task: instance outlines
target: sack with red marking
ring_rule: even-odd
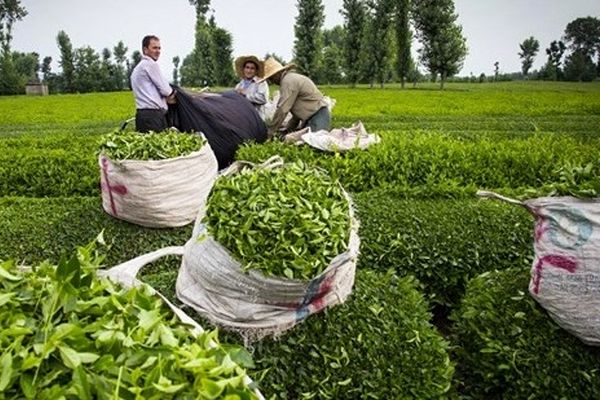
[[[104,138],[99,156],[103,207],[106,212],[117,218],[147,227],[176,227],[185,225],[195,220],[197,214],[205,206],[207,197],[217,174],[217,160],[211,148],[201,134],[169,132],[141,134],[134,132],[122,132],[108,135]]]
[[[496,198],[526,207],[535,217],[534,242],[535,257],[532,265],[529,292],[559,325],[589,345],[600,345],[600,276],[600,199],[583,199],[572,197],[544,197],[520,201],[506,198],[490,192],[478,192],[480,196]]]

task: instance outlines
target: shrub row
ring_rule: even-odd
[[[435,187],[445,187],[460,191],[464,188],[500,188],[537,187],[563,181],[566,171],[592,164],[592,168],[587,176],[577,180],[577,184],[586,184],[600,176],[600,163],[597,158],[600,147],[600,141],[594,140],[581,141],[565,135],[542,134],[530,136],[517,140],[512,139],[500,140],[490,135],[482,137],[470,137],[439,133],[420,132],[402,133],[387,132],[383,134],[383,143],[373,146],[367,151],[354,151],[343,154],[327,154],[306,146],[300,147],[286,145],[281,142],[243,146],[238,152],[237,158],[253,161],[262,161],[276,154],[282,155],[286,161],[301,160],[327,170],[350,191],[358,192],[388,186],[404,189],[409,194],[416,186],[420,195],[426,194],[431,187],[434,193],[428,197],[436,197]],[[22,149],[18,151],[8,151],[0,155],[0,196],[17,196],[22,195],[36,197],[52,196],[95,195],[99,192],[99,172],[95,151],[72,151],[67,142],[65,150],[40,150]]]
[[[361,223],[361,254],[358,267],[383,270],[394,269],[401,275],[414,274],[423,284],[432,301],[443,306],[453,306],[459,301],[469,278],[491,269],[502,269],[517,265],[525,267],[531,264],[533,257],[533,218],[523,208],[497,201],[481,200],[475,198],[454,200],[407,200],[396,197],[394,191],[376,190],[353,195]]]
[[[0,154],[0,196],[61,197],[59,196],[100,195],[100,173],[97,159],[94,154],[73,152],[68,148],[64,150],[38,151],[32,150],[13,151]]]
[[[449,132],[467,132],[480,135],[491,133],[495,136],[511,135],[515,137],[523,135],[530,135],[537,132],[563,132],[578,136],[584,136],[588,134],[598,138],[599,134],[596,128],[600,123],[600,116],[590,115],[583,117],[581,115],[541,116],[476,116],[431,116],[394,115],[366,116],[355,118],[343,115],[336,115],[336,110],[334,109],[333,127],[349,127],[359,118],[369,132],[394,131],[399,132],[403,131],[426,130]]]
[[[547,314],[528,293],[529,270],[525,268],[514,268],[487,272],[471,280],[459,309],[452,316],[454,323],[452,339],[455,344],[453,358],[456,362],[455,385],[466,399],[600,399],[600,349],[587,346],[555,324]]]
[[[323,399],[439,399],[450,390],[454,366],[450,361],[447,352],[448,344],[429,322],[430,316],[427,303],[419,292],[415,280],[409,277],[399,278],[393,274],[358,270],[352,295],[345,303],[313,316],[278,339],[264,339],[253,344],[253,357],[255,364],[253,379],[257,380],[263,394],[279,399],[319,398]]]
[[[72,152],[91,154],[97,151],[99,143],[101,139],[101,134],[107,133],[107,131],[90,128],[85,130],[71,129],[50,129],[33,132],[29,131],[8,136],[0,137],[0,150],[2,153],[10,151],[41,151],[62,150],[67,149]]]
[[[6,198],[0,198],[0,219],[4,228],[0,231],[0,259],[12,258],[29,264],[48,259],[57,263],[62,254],[69,254],[81,243],[91,242],[102,230],[109,249],[106,254],[106,264],[111,265],[126,261],[141,254],[166,246],[183,245],[191,235],[192,226],[167,229],[151,229],[128,223],[111,217],[102,210],[100,197],[79,197],[39,199],[33,198]]]
[[[386,131],[382,136],[382,143],[371,147],[366,151],[353,151],[343,154],[324,153],[307,146],[298,147],[276,142],[243,146],[237,153],[237,159],[259,162],[279,153],[287,161],[299,159],[326,169],[349,190],[357,192],[383,186],[426,186],[450,183],[456,186],[467,186],[474,185],[481,188],[530,187],[561,181],[561,167],[580,166],[592,163],[597,176],[600,172],[600,164],[596,158],[600,148],[600,141],[582,143],[575,139],[564,135],[541,134],[528,137],[521,140],[501,140],[491,137],[474,141],[458,138],[452,135],[437,132],[415,132],[400,134]]]

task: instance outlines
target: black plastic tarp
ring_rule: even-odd
[[[168,118],[171,125],[176,127],[183,132],[202,132],[205,136],[216,156],[220,170],[234,161],[235,153],[241,143],[248,141],[263,142],[267,139],[267,127],[251,103],[244,97],[233,91],[221,93],[203,93],[187,91],[174,86],[177,92],[176,97],[177,103],[169,106]]]

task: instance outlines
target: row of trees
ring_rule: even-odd
[[[344,0],[342,11],[345,21],[344,26],[337,26],[331,29],[323,29],[324,11],[322,0],[298,0],[295,27],[294,60],[301,70],[319,83],[349,83],[353,86],[360,82],[383,84],[390,81],[416,81],[419,73],[411,54],[412,32],[410,26],[414,24],[416,37],[421,43],[420,60],[432,75],[441,77],[442,86],[446,79],[459,71],[467,51],[452,0]],[[127,58],[127,48],[121,41],[111,49],[105,47],[100,54],[88,46],[74,49],[67,32],[58,32],[57,41],[60,52],[60,73],[51,72],[52,57],[44,57],[41,63],[38,53],[19,53],[10,50],[11,30],[14,23],[28,14],[18,0],[0,0],[0,13],[2,49],[0,94],[22,93],[25,82],[41,79],[55,92],[78,92],[122,90],[127,88],[129,74],[140,58],[139,50]],[[196,12],[195,43],[192,52],[183,58],[173,57],[173,83],[196,87],[234,84],[236,78],[232,66],[232,35],[217,25],[213,15],[209,16],[210,0],[189,0]]]
[[[584,81],[591,81],[600,75],[600,19],[589,16],[584,18],[578,18],[567,24],[562,40],[555,40],[550,43],[549,47],[545,49],[547,60],[544,66],[535,74],[538,79],[553,80]],[[523,41],[520,45],[519,56],[522,62],[522,73],[526,78],[540,49],[540,42],[532,36]],[[564,56],[568,48],[570,54]],[[595,57],[598,63],[593,62]]]
[[[300,70],[320,84],[363,83],[383,85],[387,82],[415,82],[422,79],[411,47],[415,39],[419,42],[418,61],[426,70],[431,80],[439,79],[442,88],[447,79],[458,73],[467,54],[466,40],[457,21],[453,0],[344,0],[340,11],[344,19],[344,25],[324,30],[324,8],[322,0],[297,0],[297,14],[294,27],[295,36],[293,57]],[[41,58],[37,53],[21,53],[10,49],[13,24],[28,15],[18,0],[0,0],[0,94],[22,93],[25,83],[42,79],[53,92],[78,92],[123,90],[129,88],[129,74],[142,56],[137,50],[127,57],[128,48],[120,41],[111,49],[105,47],[100,54],[88,46],[74,49],[70,39],[64,31],[58,32],[57,41],[60,52],[60,73],[51,72],[52,57]],[[520,44],[523,77],[533,76],[542,79],[593,80],[600,70],[600,22],[596,17],[578,18],[567,25],[563,39],[553,41],[546,50],[548,59],[542,70],[529,74],[540,47],[537,39],[530,37]],[[232,66],[232,35],[216,24],[214,15],[209,15],[211,0],[188,0],[196,12],[195,38],[193,51],[181,60],[178,56],[173,58],[173,83],[190,87],[231,86],[236,80]],[[499,62],[496,62],[494,80],[498,80]],[[267,54],[263,57],[273,56],[284,63],[276,54]],[[598,64],[593,63],[594,57],[598,57]]]
[[[373,85],[377,82],[383,87],[385,82],[400,81],[403,88],[406,81],[415,81],[419,75],[411,50],[413,35],[411,24],[422,47],[418,50],[421,63],[434,78],[439,77],[442,89],[447,77],[458,73],[467,54],[466,40],[462,33],[462,27],[456,23],[457,17],[452,0],[344,0],[341,12],[344,18],[344,26],[327,30],[322,28],[324,20],[324,7],[321,0],[297,0],[298,14],[295,25],[294,59],[302,71],[320,83],[348,83],[353,86],[360,82]]]

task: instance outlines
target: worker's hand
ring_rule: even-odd
[[[175,93],[175,91],[173,91],[173,93],[166,98],[166,102],[169,104],[175,104],[177,103]]]
[[[243,89],[240,88],[236,89],[236,91],[237,93],[245,96],[245,91]]]

